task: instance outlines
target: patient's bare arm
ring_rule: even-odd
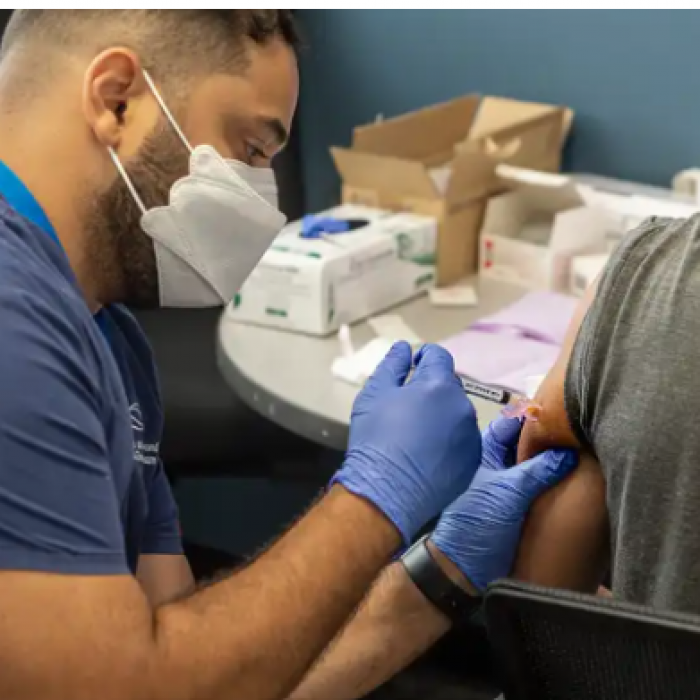
[[[608,521],[605,503],[605,486],[599,466],[595,459],[588,455],[582,455],[578,469],[569,479],[543,496],[535,505],[526,523],[513,576],[517,579],[549,587],[589,593],[595,593],[602,582],[608,563],[607,549],[608,531]]]
[[[571,477],[538,500],[531,512],[525,527],[513,575],[517,579],[549,587],[594,593],[602,581],[608,562],[609,532],[604,479],[598,463],[592,455],[582,452],[580,465]],[[582,301],[569,330],[559,360],[541,386],[536,401],[543,407],[539,421],[526,424],[519,447],[518,461],[522,462],[548,449],[558,447],[581,447],[571,427],[565,406],[564,389],[567,367],[579,328],[595,295],[595,286]]]

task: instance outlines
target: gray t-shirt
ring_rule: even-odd
[[[613,584],[616,598],[664,609],[700,614],[700,383],[700,215],[687,220],[656,219],[648,221],[624,240],[601,278],[598,293],[582,326],[570,360],[565,391],[566,407],[571,425],[584,444],[598,457],[607,483],[607,503],[610,516]]]

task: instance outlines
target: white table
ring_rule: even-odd
[[[331,364],[340,353],[337,337],[320,338],[290,333],[274,329],[241,324],[225,313],[219,326],[218,362],[225,379],[245,403],[264,416],[285,428],[307,439],[339,451],[346,450],[350,415],[358,388],[336,379],[331,375]],[[524,293],[523,288],[492,281],[477,283],[480,304],[475,308],[440,309],[433,307],[426,295],[390,311],[399,315],[427,342],[438,342],[458,333],[483,316],[493,313],[518,300]],[[475,399],[480,421],[484,426],[497,416],[500,407]],[[373,338],[374,334],[365,322],[352,328],[353,341],[358,348]]]

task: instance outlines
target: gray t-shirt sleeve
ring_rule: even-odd
[[[700,409],[700,377],[697,366],[697,350],[700,327],[700,214],[685,220],[655,219],[629,234],[612,257],[599,282],[597,293],[578,334],[569,364],[565,388],[566,409],[573,428],[597,458],[605,479],[615,598],[663,609],[700,613],[700,541],[697,525],[700,520],[700,482],[697,477],[700,434],[695,427]]]
[[[601,364],[606,352],[606,345],[611,341],[611,334],[622,329],[615,327],[622,320],[613,312],[623,300],[627,290],[619,288],[622,280],[624,285],[629,276],[622,273],[625,269],[638,264],[646,241],[669,226],[669,219],[652,218],[642,223],[639,227],[628,234],[612,256],[600,278],[597,293],[582,323],[569,360],[565,382],[565,406],[571,428],[584,449],[595,453],[595,441],[593,433],[593,421],[601,383],[605,378],[605,371]]]
[[[0,325],[2,332],[0,343],[0,570],[25,570],[64,574],[95,575],[128,574],[118,503],[109,463],[97,366],[90,356],[90,348],[81,333],[62,312],[60,299],[50,301],[22,290],[4,290],[0,299]]]

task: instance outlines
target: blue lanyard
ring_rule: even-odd
[[[62,248],[60,241],[53,226],[42,208],[33,195],[20,179],[7,165],[0,161],[0,192],[12,209],[44,231],[56,244]],[[105,337],[109,343],[109,331],[105,314],[101,310],[94,318]]]

